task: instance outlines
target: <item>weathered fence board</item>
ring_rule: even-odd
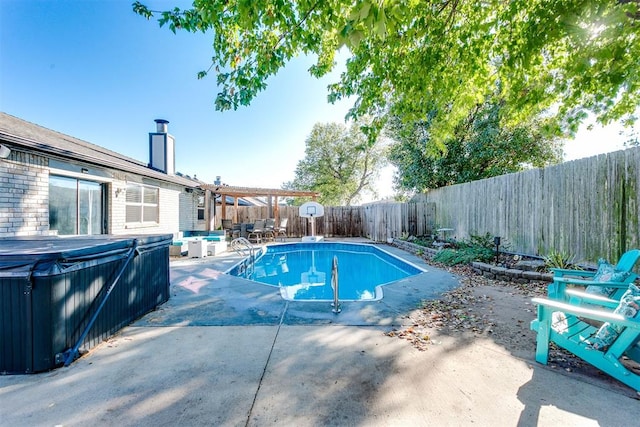
[[[640,147],[568,162],[558,165],[433,190],[413,200],[432,202],[436,205],[435,221],[438,227],[449,227],[454,229],[454,235],[459,238],[468,238],[471,234],[480,235],[488,233],[502,237],[513,251],[531,254],[545,255],[553,250],[575,255],[577,261],[595,262],[601,256],[615,261],[625,250],[640,247],[639,204],[638,183],[640,179]]]
[[[322,235],[328,237],[367,237],[375,241],[385,241],[389,238],[413,235],[421,236],[431,234],[435,215],[435,205],[431,203],[385,203],[356,206],[325,207],[324,216],[316,219],[315,228],[316,235]],[[310,235],[311,231],[308,219],[299,216],[299,208],[295,206],[279,206],[279,218],[288,218],[287,235],[293,237],[299,237]],[[237,218],[239,223],[252,223],[256,220],[270,217],[268,207],[237,207]],[[217,206],[216,211],[215,227],[221,226],[221,207]],[[236,213],[235,207],[226,206],[226,218],[233,218]]]
[[[325,207],[325,216],[316,221],[316,234],[325,236],[366,237],[376,241],[384,241],[390,238],[410,235],[421,236],[432,234],[434,228],[454,228],[453,236],[459,239],[487,233],[501,237],[510,250],[527,254],[546,255],[553,250],[575,255],[576,261],[595,262],[600,256],[614,261],[626,250],[640,247],[640,199],[638,184],[640,180],[640,146],[625,150],[572,161],[542,169],[538,169],[437,189],[416,197],[411,203],[381,203],[355,207]],[[288,234],[294,238],[310,234],[308,221],[298,216],[298,207],[283,206],[279,208],[280,218],[289,218]],[[270,216],[268,207],[240,207],[237,214],[239,222],[251,222]],[[234,207],[227,207],[227,218],[233,218]],[[220,207],[217,207],[216,225],[220,226]]]

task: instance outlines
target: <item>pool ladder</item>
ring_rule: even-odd
[[[240,237],[233,240],[230,245],[231,249],[238,254],[242,256],[247,257],[243,262],[243,266],[248,278],[252,275],[254,267],[255,259],[255,248],[250,241],[243,237]]]
[[[332,265],[331,280],[331,284],[333,291],[333,303],[331,304],[333,307],[332,312],[336,314],[340,313],[341,311],[339,303],[338,294],[339,287],[338,282],[338,261],[337,256],[334,255]]]

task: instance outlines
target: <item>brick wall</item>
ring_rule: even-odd
[[[0,237],[49,235],[49,163],[48,158],[13,149],[8,159],[0,159]],[[158,182],[159,192],[159,221],[158,225],[126,226],[126,191],[127,181],[133,178],[125,173],[112,171],[113,181],[105,185],[108,210],[107,217],[107,233],[116,235],[133,234],[172,234],[177,235],[179,231],[190,230],[204,230],[204,221],[197,221],[197,195],[193,193],[186,193],[184,187],[178,185]],[[187,218],[181,218],[181,214],[186,214]],[[87,175],[86,179],[91,180],[91,175]]]
[[[17,236],[46,235],[49,233],[48,166],[48,158],[36,155],[12,150],[9,158],[0,160],[0,236],[12,237]]]
[[[199,194],[195,191],[191,193],[182,192],[179,197],[179,227],[180,231],[199,230],[206,230],[206,221],[197,219],[197,207]]]
[[[194,202],[193,193],[188,193],[184,192],[179,195],[179,227],[180,231],[191,230],[194,223],[194,217],[197,213],[194,209]]]

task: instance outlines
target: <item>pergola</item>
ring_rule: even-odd
[[[222,185],[202,184],[201,188],[205,190],[207,195],[204,200],[210,200],[210,194],[221,195],[221,217],[226,219],[226,196],[233,197],[235,206],[233,222],[235,223],[238,221],[237,217],[238,199],[244,197],[273,197],[273,216],[277,221],[279,220],[278,203],[278,197],[310,197],[315,201],[320,193],[311,191],[276,189],[244,187],[239,187]],[[204,211],[209,212],[208,208]]]

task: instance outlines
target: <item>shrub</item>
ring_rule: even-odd
[[[471,235],[468,244],[471,246],[475,246],[489,249],[493,250],[494,246],[494,236],[489,233],[485,233],[485,235]]]
[[[565,252],[561,251],[551,250],[543,259],[547,268],[551,268],[568,269],[575,268],[574,264],[574,256]]]
[[[434,256],[433,260],[448,265],[468,264],[474,261],[486,262],[491,260],[495,257],[493,235],[487,233],[483,235],[470,235],[469,240],[457,242],[454,248],[449,248],[441,250]]]
[[[468,264],[474,261],[478,261],[485,262],[491,260],[494,256],[494,252],[492,249],[476,245],[468,244],[458,249],[444,249],[438,252],[433,258],[433,260],[448,265]]]
[[[432,246],[433,241],[423,237],[417,237],[416,239],[411,242],[413,243],[421,246],[430,247]]]

